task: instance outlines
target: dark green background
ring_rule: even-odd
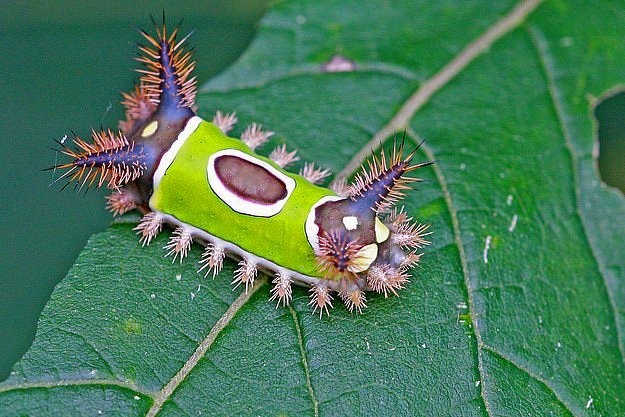
[[[599,122],[599,127],[598,134],[600,142],[600,151],[598,161],[601,178],[608,184],[619,188],[625,192],[625,94],[623,91],[607,97],[595,108],[595,115]]]
[[[215,75],[236,59],[253,37],[256,22],[262,16],[268,1],[232,0],[198,2],[100,2],[69,1],[52,3],[4,1],[0,4],[0,45],[1,50],[0,103],[0,154],[3,248],[0,252],[3,274],[0,280],[0,380],[5,378],[13,364],[29,346],[34,335],[36,319],[54,286],[65,274],[90,235],[105,228],[112,218],[104,211],[103,193],[93,192],[77,197],[69,190],[58,192],[59,187],[47,187],[54,177],[40,169],[54,164],[53,141],[71,130],[86,137],[90,127],[115,126],[122,113],[119,93],[132,87],[135,47],[140,38],[135,28],[150,28],[149,14],[160,17],[163,8],[168,12],[168,21],[174,24],[183,19],[183,33],[195,29],[190,43],[194,45],[200,83]],[[598,108],[599,116],[606,121],[600,128],[600,135],[608,134],[600,161],[611,162],[613,169],[602,168],[602,174],[625,189],[625,95],[619,95]]]
[[[93,191],[77,197],[71,188],[59,193],[59,186],[49,187],[54,177],[41,169],[55,164],[54,139],[60,139],[71,130],[87,138],[91,127],[115,127],[123,113],[118,92],[128,90],[133,86],[136,46],[141,39],[136,28],[151,29],[150,14],[160,20],[163,9],[172,27],[182,21],[182,33],[195,30],[189,42],[195,49],[198,79],[202,82],[216,75],[237,58],[253,38],[257,22],[266,10],[268,1],[241,0],[125,2],[89,1],[41,2],[4,1],[0,2],[0,147],[0,174],[2,249],[0,253],[3,274],[0,278],[0,380],[5,379],[13,365],[31,344],[35,332],[36,320],[55,285],[64,276],[91,234],[106,228],[112,217],[104,209],[103,192]]]

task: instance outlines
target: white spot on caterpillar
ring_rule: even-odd
[[[152,293],[151,295],[150,293],[150,298],[153,299],[157,298],[156,297],[156,294]]]
[[[182,277],[182,275],[181,274],[177,274],[175,277],[176,281],[181,281]]]
[[[347,217],[343,217],[342,221],[346,229],[350,231],[356,229],[359,223],[357,217],[353,216],[345,216]]]
[[[158,120],[154,120],[148,124],[143,130],[141,134],[141,136],[145,138],[146,137],[150,136],[155,133],[158,127]]]
[[[488,254],[490,247],[492,239],[492,236],[488,235],[486,238],[483,253],[483,260],[486,265],[488,262]]]
[[[516,214],[514,214],[511,220],[511,222],[508,228],[508,230],[509,232],[513,232],[516,227],[518,219],[518,215]]]

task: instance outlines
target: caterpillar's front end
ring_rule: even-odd
[[[275,275],[272,299],[285,306],[291,299],[291,283],[310,287],[313,311],[328,312],[336,292],[351,311],[361,312],[366,305],[365,290],[393,296],[409,281],[409,269],[419,261],[418,249],[426,245],[426,227],[416,224],[405,212],[393,208],[410,183],[419,180],[406,174],[429,163],[411,164],[413,153],[403,158],[403,146],[396,146],[390,155],[375,157],[351,185],[333,191],[316,185],[329,175],[329,171],[305,163],[298,176],[283,169],[300,158],[282,145],[263,158],[254,151],[273,135],[254,124],[246,129],[239,140],[226,136],[236,122],[236,115],[218,112],[210,123],[196,116],[193,110],[197,83],[192,74],[194,66],[190,53],[184,50],[185,38],[177,41],[177,28],[169,35],[163,23],[154,36],[141,32],[148,43],[140,48],[141,78],[133,92],[123,95],[127,118],[120,123],[118,133],[111,130],[94,131],[92,143],[74,137],[75,148],[64,145],[60,151],[72,160],[54,167],[67,170],[60,176],[80,189],[94,185],[111,188],[107,206],[116,216],[136,208],[145,215],[136,228],[143,244],[149,244],[165,223],[175,229],[167,246],[167,255],[182,261],[195,240],[205,246],[199,270],[214,276],[218,274],[227,255],[240,260],[233,283],[244,284],[247,292],[259,270]]]

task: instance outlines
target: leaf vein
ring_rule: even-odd
[[[70,335],[74,336],[80,339],[92,350],[94,354],[98,356],[107,369],[110,376],[117,374],[111,365],[111,364],[104,356],[96,346],[91,342],[83,335],[77,332],[64,328],[57,324],[52,320],[50,320],[51,326],[55,328],[60,332],[66,333]]]
[[[484,51],[509,32],[519,26],[526,18],[531,13],[541,4],[543,0],[522,0],[508,13],[477,38],[469,44],[437,73],[421,84],[417,90],[405,101],[391,120],[377,132],[367,144],[360,149],[340,173],[335,178],[335,183],[355,172],[364,162],[371,152],[378,147],[379,142],[399,131],[406,129],[410,121],[416,112],[425,105],[436,92],[446,85]]]
[[[278,72],[264,78],[256,79],[251,82],[242,82],[235,84],[224,85],[220,87],[213,82],[210,82],[202,88],[201,93],[231,93],[235,91],[241,91],[261,88],[273,83],[303,76],[323,74],[319,65],[311,64],[302,64],[302,65],[291,67],[287,70]],[[408,81],[414,81],[418,79],[417,75],[405,68],[398,66],[381,62],[371,63],[359,64],[355,70],[350,73],[368,73],[393,76],[398,76]]]
[[[8,384],[0,386],[0,393],[18,390],[46,388],[51,388],[77,386],[114,386],[128,389],[147,397],[154,398],[155,394],[154,392],[143,390],[133,383],[126,381],[114,379],[80,379],[76,380],[63,380],[53,381],[27,382],[16,384]]]
[[[473,296],[474,289],[470,279],[467,258],[464,249],[464,243],[462,239],[457,212],[454,208],[454,203],[450,191],[448,187],[446,178],[439,164],[433,164],[434,171],[441,188],[451,219],[454,237],[459,253],[460,262],[468,297],[467,304],[468,310],[473,324],[472,329],[476,339],[477,345],[476,349],[477,355],[477,362],[476,366],[482,382],[480,390],[480,395],[486,411],[489,416],[493,415],[486,391],[484,381],[487,375],[484,368],[481,349],[484,345],[481,336],[480,330],[481,326],[475,307]],[[429,146],[425,142],[421,142],[421,148],[429,160],[436,160],[435,154]],[[408,133],[412,139],[417,137],[415,133],[408,127]]]
[[[181,335],[189,341],[193,343],[198,343],[198,341],[188,334],[177,324],[172,320],[164,313],[153,303],[152,303],[151,307],[161,319],[165,322],[175,330]]]
[[[221,317],[220,317],[204,339],[200,343],[194,352],[181,368],[169,381],[154,397],[154,403],[146,415],[146,417],[153,417],[157,415],[166,401],[171,397],[176,389],[195,367],[210,348],[222,330],[227,326],[237,313],[253,295],[257,290],[267,283],[267,279],[264,275],[257,280],[248,292],[244,292],[240,295],[235,300]]]
[[[305,375],[307,388],[313,404],[314,416],[319,417],[319,402],[316,397],[314,389],[312,384],[311,379],[310,371],[307,359],[306,352],[303,341],[303,337],[300,326],[299,321],[297,317],[296,311],[290,306],[289,307],[295,325],[298,341],[299,348],[301,356]]]
[[[566,403],[558,394],[556,390],[549,385],[547,381],[516,362],[514,360],[503,353],[490,346],[486,345],[482,345],[481,348],[486,351],[487,351],[503,360],[529,376],[531,378],[540,383],[550,392],[551,392],[560,404],[572,415],[576,415]]]

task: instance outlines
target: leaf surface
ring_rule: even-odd
[[[36,341],[0,389],[0,410],[3,415],[444,415],[463,416],[518,415],[623,415],[625,383],[625,199],[598,181],[593,155],[596,127],[591,113],[597,99],[625,79],[625,11],[620,2],[506,1],[368,2],[302,1],[280,3],[263,19],[257,40],[231,69],[202,87],[198,101],[200,115],[210,119],[215,110],[236,111],[243,123],[259,122],[277,132],[272,144],[286,143],[305,160],[314,161],[343,175],[350,175],[371,149],[406,128],[412,145],[426,139],[417,158],[438,161],[419,173],[428,180],[406,198],[407,211],[431,225],[433,242],[400,298],[370,297],[365,313],[356,317],[337,305],[328,319],[309,314],[307,291],[296,288],[292,307],[276,309],[269,300],[268,278],[259,279],[248,295],[229,286],[235,264],[229,261],[214,282],[200,277],[192,260],[179,265],[162,258],[167,233],[147,248],[140,247],[129,224],[117,224],[92,238],[40,317]],[[355,71],[328,73],[321,69],[337,53],[355,62]],[[199,259],[199,247],[189,257]]]

